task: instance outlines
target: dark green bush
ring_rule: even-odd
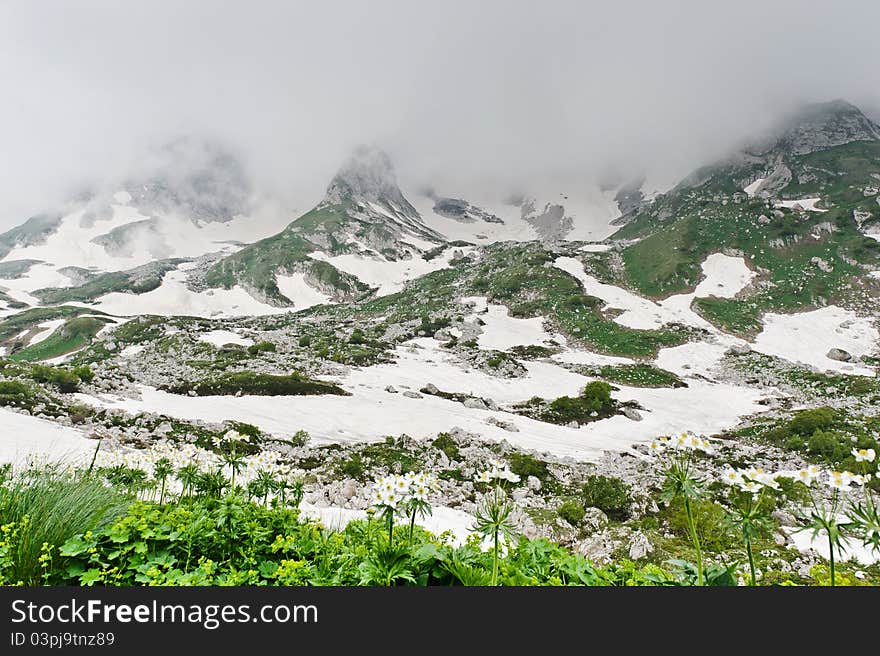
[[[560,517],[569,523],[574,526],[578,526],[581,521],[584,517],[586,512],[583,506],[575,500],[567,500],[560,505],[557,510]]]
[[[440,450],[451,460],[458,460],[460,456],[460,452],[457,442],[447,433],[440,433],[432,442],[432,446]]]
[[[254,344],[248,347],[247,351],[251,356],[255,356],[265,352],[276,352],[276,346],[273,342],[263,341]]]
[[[619,478],[602,475],[589,475],[582,487],[582,496],[585,506],[600,508],[610,519],[623,520],[629,516],[631,503],[631,487]]]
[[[836,414],[835,410],[829,407],[822,407],[799,411],[789,422],[789,428],[793,432],[803,436],[811,436],[817,430],[825,430],[832,426],[836,418]]]

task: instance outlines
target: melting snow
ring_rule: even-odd
[[[243,316],[254,316],[289,312],[291,308],[280,308],[259,302],[241,287],[237,285],[230,289],[214,289],[198,292],[187,289],[185,270],[179,269],[167,273],[159,287],[149,292],[137,295],[129,293],[115,292],[101,297],[93,304],[79,304],[87,307],[99,309],[110,314],[121,316],[129,316],[133,314],[150,314],[162,316],[226,317]]]
[[[467,247],[459,249],[449,247],[440,255],[430,260],[426,260],[420,257],[395,261],[366,257],[356,254],[345,254],[331,257],[320,251],[311,253],[310,257],[328,262],[340,270],[355,276],[363,282],[372,287],[378,287],[378,296],[393,294],[401,290],[406,282],[436,270],[448,268],[455,249],[467,254],[474,249]]]
[[[871,376],[875,375],[874,370],[856,362],[843,362],[827,358],[826,354],[833,348],[843,349],[851,354],[854,360],[877,351],[880,335],[870,319],[859,317],[852,311],[833,306],[828,306],[814,311],[794,314],[767,313],[763,318],[764,327],[752,346],[756,351],[816,367],[821,371],[830,370],[846,373]]]
[[[319,442],[375,441],[386,435],[407,434],[417,437],[431,436],[457,426],[496,441],[504,439],[515,446],[590,460],[606,449],[624,450],[634,443],[665,434],[689,430],[712,433],[735,425],[741,416],[760,410],[761,391],[694,381],[688,389],[656,389],[621,387],[615,398],[638,401],[644,408],[643,421],[635,422],[620,415],[576,429],[542,422],[509,413],[467,408],[462,404],[429,395],[417,399],[384,390],[390,384],[399,390],[417,390],[430,382],[445,391],[468,393],[492,399],[502,405],[525,400],[538,392],[546,398],[577,394],[589,379],[547,362],[525,362],[527,377],[510,379],[494,377],[479,370],[465,368],[431,338],[423,338],[397,348],[398,363],[354,369],[336,381],[354,394],[350,397],[329,396],[285,397],[283,404],[273,397],[245,396],[190,397],[170,394],[141,385],[140,400],[108,396],[99,398],[78,394],[80,400],[101,406],[120,408],[133,412],[151,411],[191,420],[220,421],[232,418],[251,423],[272,434],[286,437],[303,428]],[[486,422],[492,417],[511,422],[520,429],[513,433]]]
[[[795,200],[786,200],[776,201],[777,206],[788,208],[793,208],[798,204],[804,211],[825,212],[828,210],[815,207],[815,204],[821,200],[821,198],[810,198]]]
[[[316,305],[333,303],[331,297],[316,289],[308,284],[305,279],[305,274],[297,272],[290,275],[276,275],[276,283],[280,292],[292,302],[295,310],[303,310]]]
[[[235,344],[243,346],[249,346],[254,344],[252,339],[243,337],[236,332],[225,330],[215,330],[199,335],[198,341],[206,342],[221,347],[227,344]]]
[[[764,182],[765,178],[759,178],[754,181],[745,187],[743,190],[748,196],[753,197],[755,194],[759,186]]]
[[[27,415],[20,414],[4,408],[0,408],[0,425],[3,429],[0,433],[0,463],[21,462],[32,456],[54,461],[59,460],[63,461],[72,459],[94,450],[96,442],[86,438],[81,431]]]

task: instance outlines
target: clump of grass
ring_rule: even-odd
[[[125,512],[130,500],[114,488],[107,487],[99,478],[82,473],[76,476],[68,474],[58,465],[32,468],[16,473],[8,465],[0,471],[0,525],[5,529],[0,538],[0,556],[4,559],[6,583],[39,584],[42,576],[51,566],[51,562],[61,545],[73,536],[105,527]]]

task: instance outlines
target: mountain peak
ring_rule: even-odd
[[[134,203],[149,213],[178,213],[194,221],[224,222],[249,211],[252,193],[251,183],[239,158],[222,143],[199,138],[183,137],[169,142],[149,154],[142,165],[142,172],[128,181],[125,185],[134,198]]]
[[[331,203],[343,203],[347,201],[374,202],[393,202],[402,210],[410,210],[417,215],[417,213],[400,191],[391,158],[382,150],[374,146],[358,146],[338,171],[328,187],[326,200]]]
[[[880,127],[865,116],[859,108],[843,99],[836,99],[831,101],[804,105],[782,121],[771,139],[764,143],[764,151],[769,150],[781,151],[794,155],[802,155],[856,141],[869,141],[880,140]]]

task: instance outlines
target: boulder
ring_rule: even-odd
[[[622,414],[628,418],[634,421],[642,421],[643,417],[638,411],[632,408],[628,407],[624,407],[622,410]]]
[[[632,560],[638,560],[643,558],[654,551],[653,546],[647,536],[641,532],[637,532],[634,536],[630,544],[629,553],[629,558]]]
[[[485,403],[482,399],[473,397],[465,399],[462,403],[466,408],[485,410],[488,409]]]
[[[585,514],[580,523],[583,527],[593,533],[599,532],[607,526],[609,521],[607,516],[601,509],[594,507],[587,507],[585,510]]]
[[[852,355],[846,351],[842,349],[838,348],[833,348],[827,352],[826,357],[833,360],[845,362],[848,362],[852,360]]]
[[[411,390],[407,390],[403,392],[403,396],[410,398],[419,399],[423,398],[423,396],[419,393]]]

